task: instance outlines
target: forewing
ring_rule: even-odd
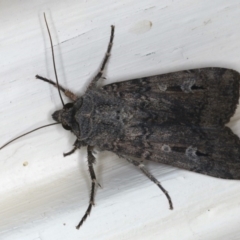
[[[193,128],[185,126],[179,126],[175,125],[160,127],[162,126],[143,126],[145,127],[140,126],[133,126],[125,129],[124,137],[120,138],[115,138],[114,136],[110,136],[98,143],[103,149],[112,151],[119,155],[125,155],[145,160],[149,160],[177,167],[215,177],[227,179],[240,179],[240,139],[227,127],[219,129],[215,128]]]
[[[221,68],[202,68],[159,75],[137,79],[107,85],[102,88],[107,95],[109,95],[126,100],[127,104],[145,110],[152,111],[153,115],[165,115],[165,117],[169,117],[169,123],[177,123],[196,126],[222,126],[229,121],[230,117],[234,114],[239,98],[239,85],[240,77],[239,73],[233,70]]]

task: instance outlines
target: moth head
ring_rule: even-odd
[[[72,124],[73,108],[73,103],[69,103],[65,104],[63,109],[56,111],[52,114],[52,118],[57,122],[61,123],[64,129],[68,130],[72,130]]]

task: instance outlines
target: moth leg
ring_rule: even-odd
[[[77,149],[77,147],[75,145],[74,148],[70,151],[66,153],[63,153],[64,158],[65,157],[70,155],[74,153]]]
[[[74,93],[60,85],[61,84],[58,84],[53,81],[46,78],[42,77],[38,75],[35,76],[36,78],[37,79],[47,82],[57,88],[58,88],[59,85],[59,88],[65,95],[66,96],[71,100],[74,101],[76,101],[78,98]]]
[[[173,206],[171,198],[168,193],[161,185],[159,181],[147,170],[142,162],[139,162],[135,160],[129,158],[125,156],[123,156],[127,161],[138,167],[139,167],[140,170],[153,182],[160,188],[167,198],[169,203],[170,208],[172,211],[173,207]]]
[[[78,140],[77,138],[73,145],[74,146],[72,150],[66,153],[63,153],[64,158],[65,157],[68,156],[72,154],[78,149],[80,149],[81,145],[81,144]]]
[[[112,24],[111,29],[111,33],[109,42],[106,54],[102,63],[100,70],[97,74],[93,79],[88,87],[87,92],[90,89],[96,88],[96,85],[98,81],[102,76],[105,68],[105,66],[110,56],[111,50],[113,44],[114,32],[114,28],[115,28]]]
[[[95,162],[95,158],[92,153],[92,147],[88,146],[87,148],[88,158],[88,164],[90,176],[92,181],[91,190],[90,198],[88,207],[84,215],[79,223],[76,227],[78,229],[80,228],[83,223],[87,218],[90,215],[92,207],[95,205],[94,200],[96,186],[96,182],[97,183],[95,174],[94,170],[93,165]]]

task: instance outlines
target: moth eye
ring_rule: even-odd
[[[63,125],[62,123],[62,127],[66,130],[72,130],[71,127],[70,127],[66,125]]]
[[[68,103],[64,105],[64,109],[68,109],[73,107],[73,103]]]

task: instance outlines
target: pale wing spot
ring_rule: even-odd
[[[186,93],[188,93],[192,91],[192,87],[195,83],[195,79],[189,79],[185,81],[184,81],[182,85],[181,86],[182,91]]]
[[[161,149],[163,150],[161,151],[167,152],[171,152],[171,147],[168,145],[164,144],[165,145],[162,145]]]
[[[167,89],[167,85],[165,84],[160,84],[159,82],[158,87],[160,91],[166,91]]]
[[[196,155],[197,149],[196,147],[189,146],[186,150],[185,155],[186,153],[186,155],[189,159],[196,160],[197,158],[197,153]]]

